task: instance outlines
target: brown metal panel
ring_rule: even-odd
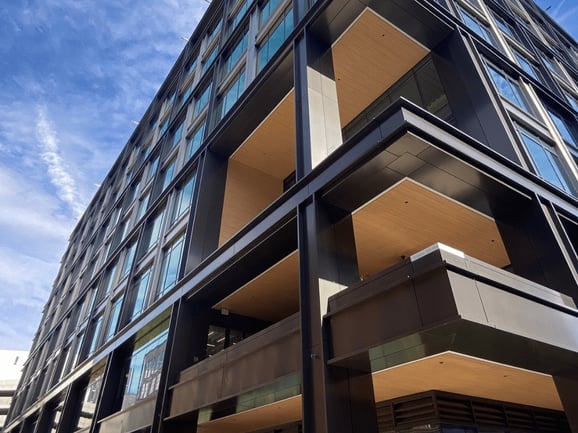
[[[332,357],[339,358],[351,354],[367,350],[367,348],[377,345],[390,339],[418,331],[422,326],[419,309],[412,283],[405,282],[371,299],[357,304],[354,309],[348,309],[331,316],[330,324],[332,339]],[[376,280],[364,287],[371,289],[371,285],[380,286],[381,280]]]
[[[170,417],[181,415],[272,382],[277,379],[299,370],[301,354],[298,316],[294,315],[235,345],[181,372],[179,383],[172,388],[172,399],[170,411]]]
[[[100,433],[128,433],[151,425],[153,419],[156,397],[153,397],[105,419],[100,422]]]

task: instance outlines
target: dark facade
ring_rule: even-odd
[[[532,2],[521,0],[214,0],[72,235],[5,426],[8,433],[135,432],[267,433],[312,432],[578,432],[578,45]]]

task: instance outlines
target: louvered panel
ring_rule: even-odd
[[[507,420],[507,425],[512,428],[527,429],[534,429],[535,427],[534,421],[531,409],[514,408],[510,407],[505,407],[505,412]]]
[[[378,428],[379,433],[384,433],[391,432],[395,431],[395,424],[393,414],[393,410],[392,406],[389,402],[388,404],[380,405],[376,407]]]
[[[502,406],[501,405],[485,404],[477,401],[472,404],[476,424],[484,424],[491,425],[502,426],[506,425],[506,421]]]
[[[437,405],[440,419],[445,422],[456,422],[473,423],[473,416],[469,401],[462,399],[450,398],[446,396],[439,395],[437,399]]]
[[[437,418],[432,396],[422,398],[398,403],[394,403],[393,407],[394,413],[394,419],[397,425],[402,424],[422,422]]]
[[[534,412],[534,417],[537,429],[541,432],[552,432],[561,433],[569,431],[568,426],[566,420],[557,414],[553,413],[552,414],[543,412],[538,413]]]

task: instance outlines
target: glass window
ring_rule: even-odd
[[[173,159],[168,165],[162,172],[163,181],[162,188],[163,192],[165,190],[173,179],[176,171],[176,159]]]
[[[211,49],[209,53],[205,58],[202,63],[202,72],[205,73],[209,68],[211,66],[215,59],[217,54],[218,48],[217,44],[215,44]]]
[[[192,201],[195,183],[196,176],[194,173],[177,191],[172,217],[173,222],[177,220],[190,209]]]
[[[517,62],[522,69],[532,77],[536,79],[536,80],[540,80],[537,74],[534,66],[522,55],[516,51],[514,51],[514,56]]]
[[[116,263],[107,270],[101,286],[101,294],[99,297],[99,301],[106,297],[111,292],[116,280],[115,278],[116,268]]]
[[[144,272],[140,274],[133,287],[134,302],[131,316],[131,320],[133,320],[139,315],[143,312],[147,305],[147,297],[149,290],[150,284],[151,270],[151,266],[144,271]]]
[[[544,63],[551,72],[557,76],[565,80],[566,78],[565,74],[562,67],[555,59],[551,58],[544,54],[545,55],[541,56],[542,59]]]
[[[198,95],[195,101],[195,106],[193,116],[195,118],[204,110],[208,103],[209,102],[211,86],[209,85],[204,89],[202,93]]]
[[[139,201],[137,216],[137,220],[140,220],[145,213],[147,209],[148,205],[148,202],[150,198],[150,192],[147,192]]]
[[[285,13],[282,18],[271,30],[266,36],[258,48],[257,61],[257,70],[261,70],[267,63],[281,46],[293,29],[293,13],[290,7]]]
[[[547,111],[551,119],[560,135],[566,143],[576,149],[578,149],[578,144],[576,140],[570,131],[565,121],[559,116],[550,110]]]
[[[180,267],[184,241],[184,233],[179,238],[172,243],[165,251],[163,261],[161,274],[160,289],[159,295],[161,295],[173,287],[174,287],[178,279],[179,269]]]
[[[188,158],[192,157],[195,152],[199,149],[203,141],[204,134],[205,128],[205,119],[195,130],[192,134],[188,142],[187,157]]]
[[[193,88],[193,86],[194,88],[192,80],[186,87],[184,90],[181,94],[179,102],[179,106],[182,106],[189,98],[192,93]]]
[[[173,135],[172,142],[172,147],[176,146],[179,142],[182,136],[183,128],[184,126],[182,121],[181,123],[175,131]]]
[[[124,260],[121,276],[121,278],[123,278],[130,272],[134,259],[136,251],[136,241],[129,244],[131,245],[127,247],[125,255]]]
[[[221,20],[219,19],[215,24],[213,28],[207,33],[207,44],[210,45],[211,43],[216,37],[219,34],[221,26]]]
[[[221,109],[219,114],[220,118],[224,117],[227,112],[231,109],[234,104],[238,99],[243,92],[245,88],[245,73],[243,70],[224,92],[220,101]]]
[[[197,65],[196,58],[196,54],[194,59],[193,57],[193,60],[191,60],[187,68],[186,74],[188,78],[193,78],[196,71]],[[192,83],[195,80],[191,80]]]
[[[120,315],[122,304],[123,298],[122,296],[116,300],[112,305],[108,322],[105,334],[104,341],[107,341],[115,334]]]
[[[260,26],[262,26],[268,19],[271,15],[272,13],[282,0],[268,0],[263,4],[261,8],[259,20]]]
[[[168,331],[168,321],[166,320],[136,341],[130,361],[122,406],[122,410],[132,405],[136,402],[144,399],[156,393],[158,389]]]
[[[163,121],[163,122],[159,124],[159,137],[160,137],[165,133],[168,128],[169,121],[168,118]]]
[[[518,131],[528,153],[530,157],[535,170],[538,175],[550,183],[567,192],[572,192],[565,174],[554,148],[535,135],[518,126]]]
[[[103,318],[102,314],[100,316],[93,321],[91,341],[88,351],[88,355],[92,354],[99,346],[100,344],[100,332],[102,324]]]
[[[239,61],[246,51],[247,47],[248,36],[246,32],[245,33],[230,53],[225,59],[223,65],[221,77],[223,78],[227,76],[228,74]]]
[[[513,38],[517,38],[516,37],[512,28],[503,18],[497,15],[494,15],[495,21],[499,29],[504,33]]]
[[[578,99],[573,95],[566,91],[564,91],[564,95],[566,98],[568,102],[577,113],[578,111]]]
[[[164,212],[162,211],[151,219],[147,225],[143,234],[142,242],[142,246],[141,250],[143,254],[150,250],[157,243],[160,236],[162,225]]]
[[[489,74],[499,94],[513,103],[526,111],[529,111],[523,97],[518,83],[493,67],[488,65],[487,68]]]
[[[245,15],[246,11],[247,13],[249,3],[248,0],[243,0],[240,5],[236,9],[233,14],[230,20],[230,29],[231,31],[235,29]],[[234,3],[233,8],[235,5]]]
[[[97,371],[93,372],[89,380],[87,387],[83,389],[83,394],[81,400],[81,404],[79,409],[78,420],[76,424],[76,429],[82,429],[90,427],[93,419],[98,398],[104,375],[104,367],[102,367],[97,369]]]
[[[147,168],[146,180],[148,180],[152,178],[156,172],[158,165],[159,161],[159,157],[157,156],[149,162]]]
[[[488,26],[473,15],[468,12],[464,9],[460,7],[459,10],[463,20],[467,27],[469,28],[488,43],[493,44],[493,39],[490,32]]]

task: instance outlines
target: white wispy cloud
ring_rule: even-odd
[[[45,107],[37,107],[38,117],[36,125],[39,140],[42,152],[41,156],[47,167],[51,182],[57,189],[60,198],[69,205],[74,214],[77,218],[81,216],[85,206],[80,200],[75,181],[69,173],[65,164],[60,154],[57,137],[47,117]]]
[[[27,349],[52,286],[67,239],[85,203],[89,202],[133,130],[132,120],[141,117],[184,45],[181,36],[189,36],[207,7],[206,0],[159,0],[152,2],[105,0],[27,0],[23,2],[7,2],[0,10],[0,105],[4,109],[0,124],[0,273],[0,347]]]

